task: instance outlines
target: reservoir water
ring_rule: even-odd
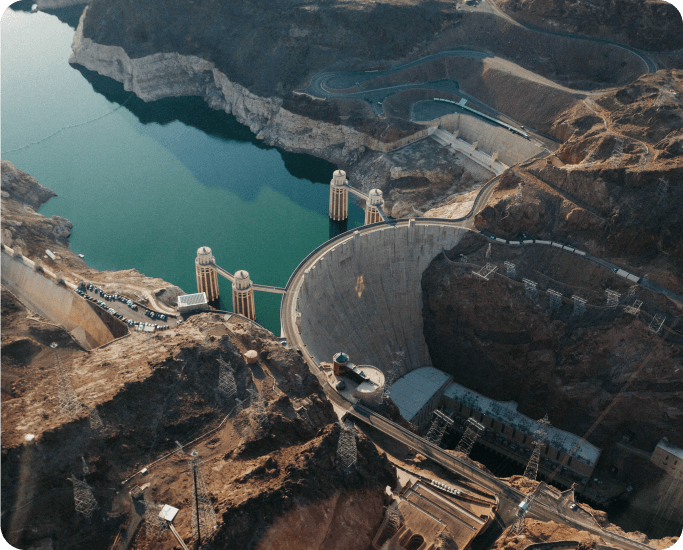
[[[116,82],[68,64],[74,28],[51,14],[7,10],[2,19],[2,128],[2,157],[59,194],[40,209],[41,214],[63,216],[75,224],[70,243],[75,253],[84,253],[87,264],[99,270],[118,270],[134,268],[148,276],[161,278],[189,292],[196,292],[194,260],[198,246],[210,246],[218,264],[231,272],[245,268],[256,283],[283,286],[300,260],[340,229],[330,224],[327,214],[329,186],[334,166],[311,156],[293,154],[262,144],[231,115],[209,109],[200,98],[177,98],[144,103]],[[256,293],[257,321],[279,335],[279,295]],[[348,230],[363,224],[363,210],[351,203]],[[232,310],[230,282],[221,279],[221,307]],[[69,11],[64,19],[74,24],[74,8]]]

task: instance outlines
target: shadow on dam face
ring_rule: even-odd
[[[300,266],[299,276],[303,274],[303,282],[285,314],[295,319],[300,312],[299,328],[301,341],[317,362],[331,361],[335,352],[344,351],[354,363],[373,365],[384,370],[393,362],[402,361],[408,370],[432,364],[423,333],[421,280],[423,272],[438,254],[455,246],[469,230],[447,223],[434,221],[411,224],[406,220],[395,223],[368,226],[325,245],[318,253],[311,256]]]

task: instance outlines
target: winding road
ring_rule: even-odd
[[[562,85],[522,67],[489,51],[467,47],[459,47],[431,54],[412,61],[400,63],[388,69],[380,70],[341,72],[323,72],[314,76],[307,87],[296,91],[318,98],[351,97],[369,100],[373,112],[377,115],[383,115],[382,101],[387,97],[408,89],[429,88],[459,95],[499,116],[504,116],[491,106],[464,92],[455,80],[443,80],[401,84],[367,89],[361,89],[362,83],[380,77],[387,76],[439,59],[454,57],[488,60],[488,64],[499,70],[530,81],[568,93],[585,97],[601,96],[607,89],[592,91],[577,90]],[[492,0],[483,0],[473,7],[463,3],[457,7],[461,11],[481,11],[489,13],[525,30],[541,34],[604,44],[624,50],[637,57],[641,62],[648,73],[657,71],[657,64],[643,51],[611,40],[537,28],[520,22],[516,20],[498,8]],[[506,117],[513,123],[519,126],[517,122]],[[357,91],[351,91],[354,86]]]

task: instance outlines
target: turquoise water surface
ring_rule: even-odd
[[[330,224],[327,214],[329,185],[334,166],[322,160],[265,146],[230,115],[209,109],[200,98],[180,98],[144,103],[116,82],[68,64],[74,29],[53,15],[42,13],[33,14],[9,9],[2,17],[2,157],[59,194],[40,209],[43,214],[64,216],[74,224],[71,244],[74,252],[84,254],[87,264],[101,271],[134,268],[148,276],[162,278],[190,293],[196,291],[194,260],[198,246],[210,246],[219,265],[232,272],[245,268],[256,283],[283,286],[293,270],[310,251],[340,230]],[[257,321],[279,335],[279,295],[256,293]],[[363,211],[354,204],[350,209],[349,229],[363,224]],[[222,308],[231,310],[230,283],[221,279]]]

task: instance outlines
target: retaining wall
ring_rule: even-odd
[[[383,370],[397,359],[397,352],[403,352],[405,364],[410,370],[432,364],[423,333],[421,278],[424,271],[435,256],[445,248],[450,249],[458,243],[468,230],[456,227],[422,225],[384,226],[370,232],[351,236],[338,244],[307,270],[298,296],[297,321],[303,342],[317,361],[331,361],[335,352],[342,351],[348,353],[353,363],[373,365]]]
[[[426,128],[411,135],[393,142],[382,142],[374,138],[364,135],[364,144],[369,148],[386,153],[394,151],[408,145],[425,138],[429,136],[429,132]]]
[[[16,258],[7,250],[3,248],[1,256],[1,283],[28,308],[47,319],[64,327],[79,344],[86,349],[92,349],[112,341],[115,337],[96,311],[84,300],[67,287],[57,284],[54,279],[45,274],[36,272],[32,261],[22,257]]]

